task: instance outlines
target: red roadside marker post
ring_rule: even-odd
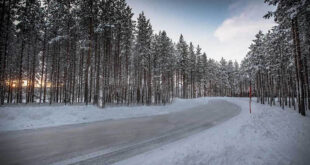
[[[249,93],[250,102],[249,103],[250,113],[251,115],[251,98],[252,94],[250,93],[252,93],[251,88],[251,84],[250,82]]]

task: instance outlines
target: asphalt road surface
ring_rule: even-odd
[[[139,154],[202,131],[215,125],[225,121],[239,114],[241,109],[234,104],[221,100],[214,100],[203,106],[198,106],[184,111],[161,115],[156,116],[104,121],[84,124],[79,124],[30,130],[16,131],[0,133],[0,165],[12,164],[35,165],[52,164],[56,165],[61,164],[110,164]]]

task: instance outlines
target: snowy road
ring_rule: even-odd
[[[155,116],[116,120],[112,120],[83,124],[79,124],[33,130],[15,131],[4,133],[0,133],[0,164],[110,164],[133,156],[138,154],[188,136],[206,129],[231,118],[240,113],[240,108],[234,104],[221,100],[212,100],[207,105],[195,107],[184,111]]]

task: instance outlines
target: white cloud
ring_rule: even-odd
[[[277,24],[272,20],[266,20],[261,17],[270,10],[273,10],[273,7],[268,6],[262,2],[258,4],[256,0],[256,2],[251,2],[247,4],[244,8],[240,10],[242,12],[232,12],[234,13],[238,13],[223,21],[223,22],[214,32],[214,36],[218,41],[216,46],[214,47],[218,48],[218,52],[215,54],[222,54],[223,57],[228,57],[228,59],[235,59],[241,61],[248,51],[248,47],[251,43],[254,38],[255,34],[260,30],[267,32],[271,27]],[[238,9],[234,3],[232,8],[236,10]],[[240,4],[240,1],[235,3]],[[228,53],[230,54],[223,54]]]
[[[222,24],[214,33],[215,36],[219,41],[224,42],[230,42],[238,40],[249,40],[260,30],[267,32],[271,27],[275,25],[273,22],[265,20],[261,20],[257,21],[249,19],[244,15],[240,15],[240,16],[227,19]]]

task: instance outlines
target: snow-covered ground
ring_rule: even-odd
[[[91,105],[87,106],[83,105],[51,105],[53,106],[45,105],[27,105],[23,104],[19,105],[12,105],[0,107],[0,132],[7,131],[29,129],[57,126],[72,124],[83,123],[113,119],[129,118],[146,116],[157,115],[165,114],[173,112],[180,111],[192,108],[192,107],[202,105],[207,103],[206,99],[196,99],[191,101],[182,99],[175,99],[173,103],[165,106],[142,106],[120,107],[110,107],[102,109],[96,106]]]
[[[134,165],[138,164],[149,165],[203,165],[207,164],[242,165],[260,165],[264,164],[281,165],[305,165],[310,163],[310,120],[309,116],[303,117],[293,110],[289,109],[282,110],[281,108],[258,104],[254,102],[252,104],[252,114],[249,114],[249,103],[248,99],[242,98],[220,98],[227,100],[240,106],[242,110],[241,114],[233,118],[228,121],[185,139],[174,142],[159,148],[123,161],[115,164],[120,165]]]
[[[159,148],[117,163],[117,165],[134,165],[138,164],[149,165],[192,165],[213,164],[246,165],[277,164],[281,165],[294,164],[298,165],[309,164],[310,160],[309,154],[310,152],[310,116],[302,117],[298,112],[291,109],[282,110],[279,106],[273,107],[256,103],[254,98],[252,104],[252,114],[249,113],[249,100],[246,98],[217,98],[215,99],[223,99],[236,104],[240,106],[242,110],[239,115],[227,121],[202,132],[181,140],[166,145]],[[103,109],[92,106],[66,106],[62,105],[54,106],[38,106],[34,105],[6,106],[0,108],[0,131],[17,130],[81,123],[114,119],[166,114],[172,112],[180,111],[205,104],[212,98],[200,98],[189,100],[176,99],[172,104],[165,106],[144,106],[122,107],[112,107]]]

